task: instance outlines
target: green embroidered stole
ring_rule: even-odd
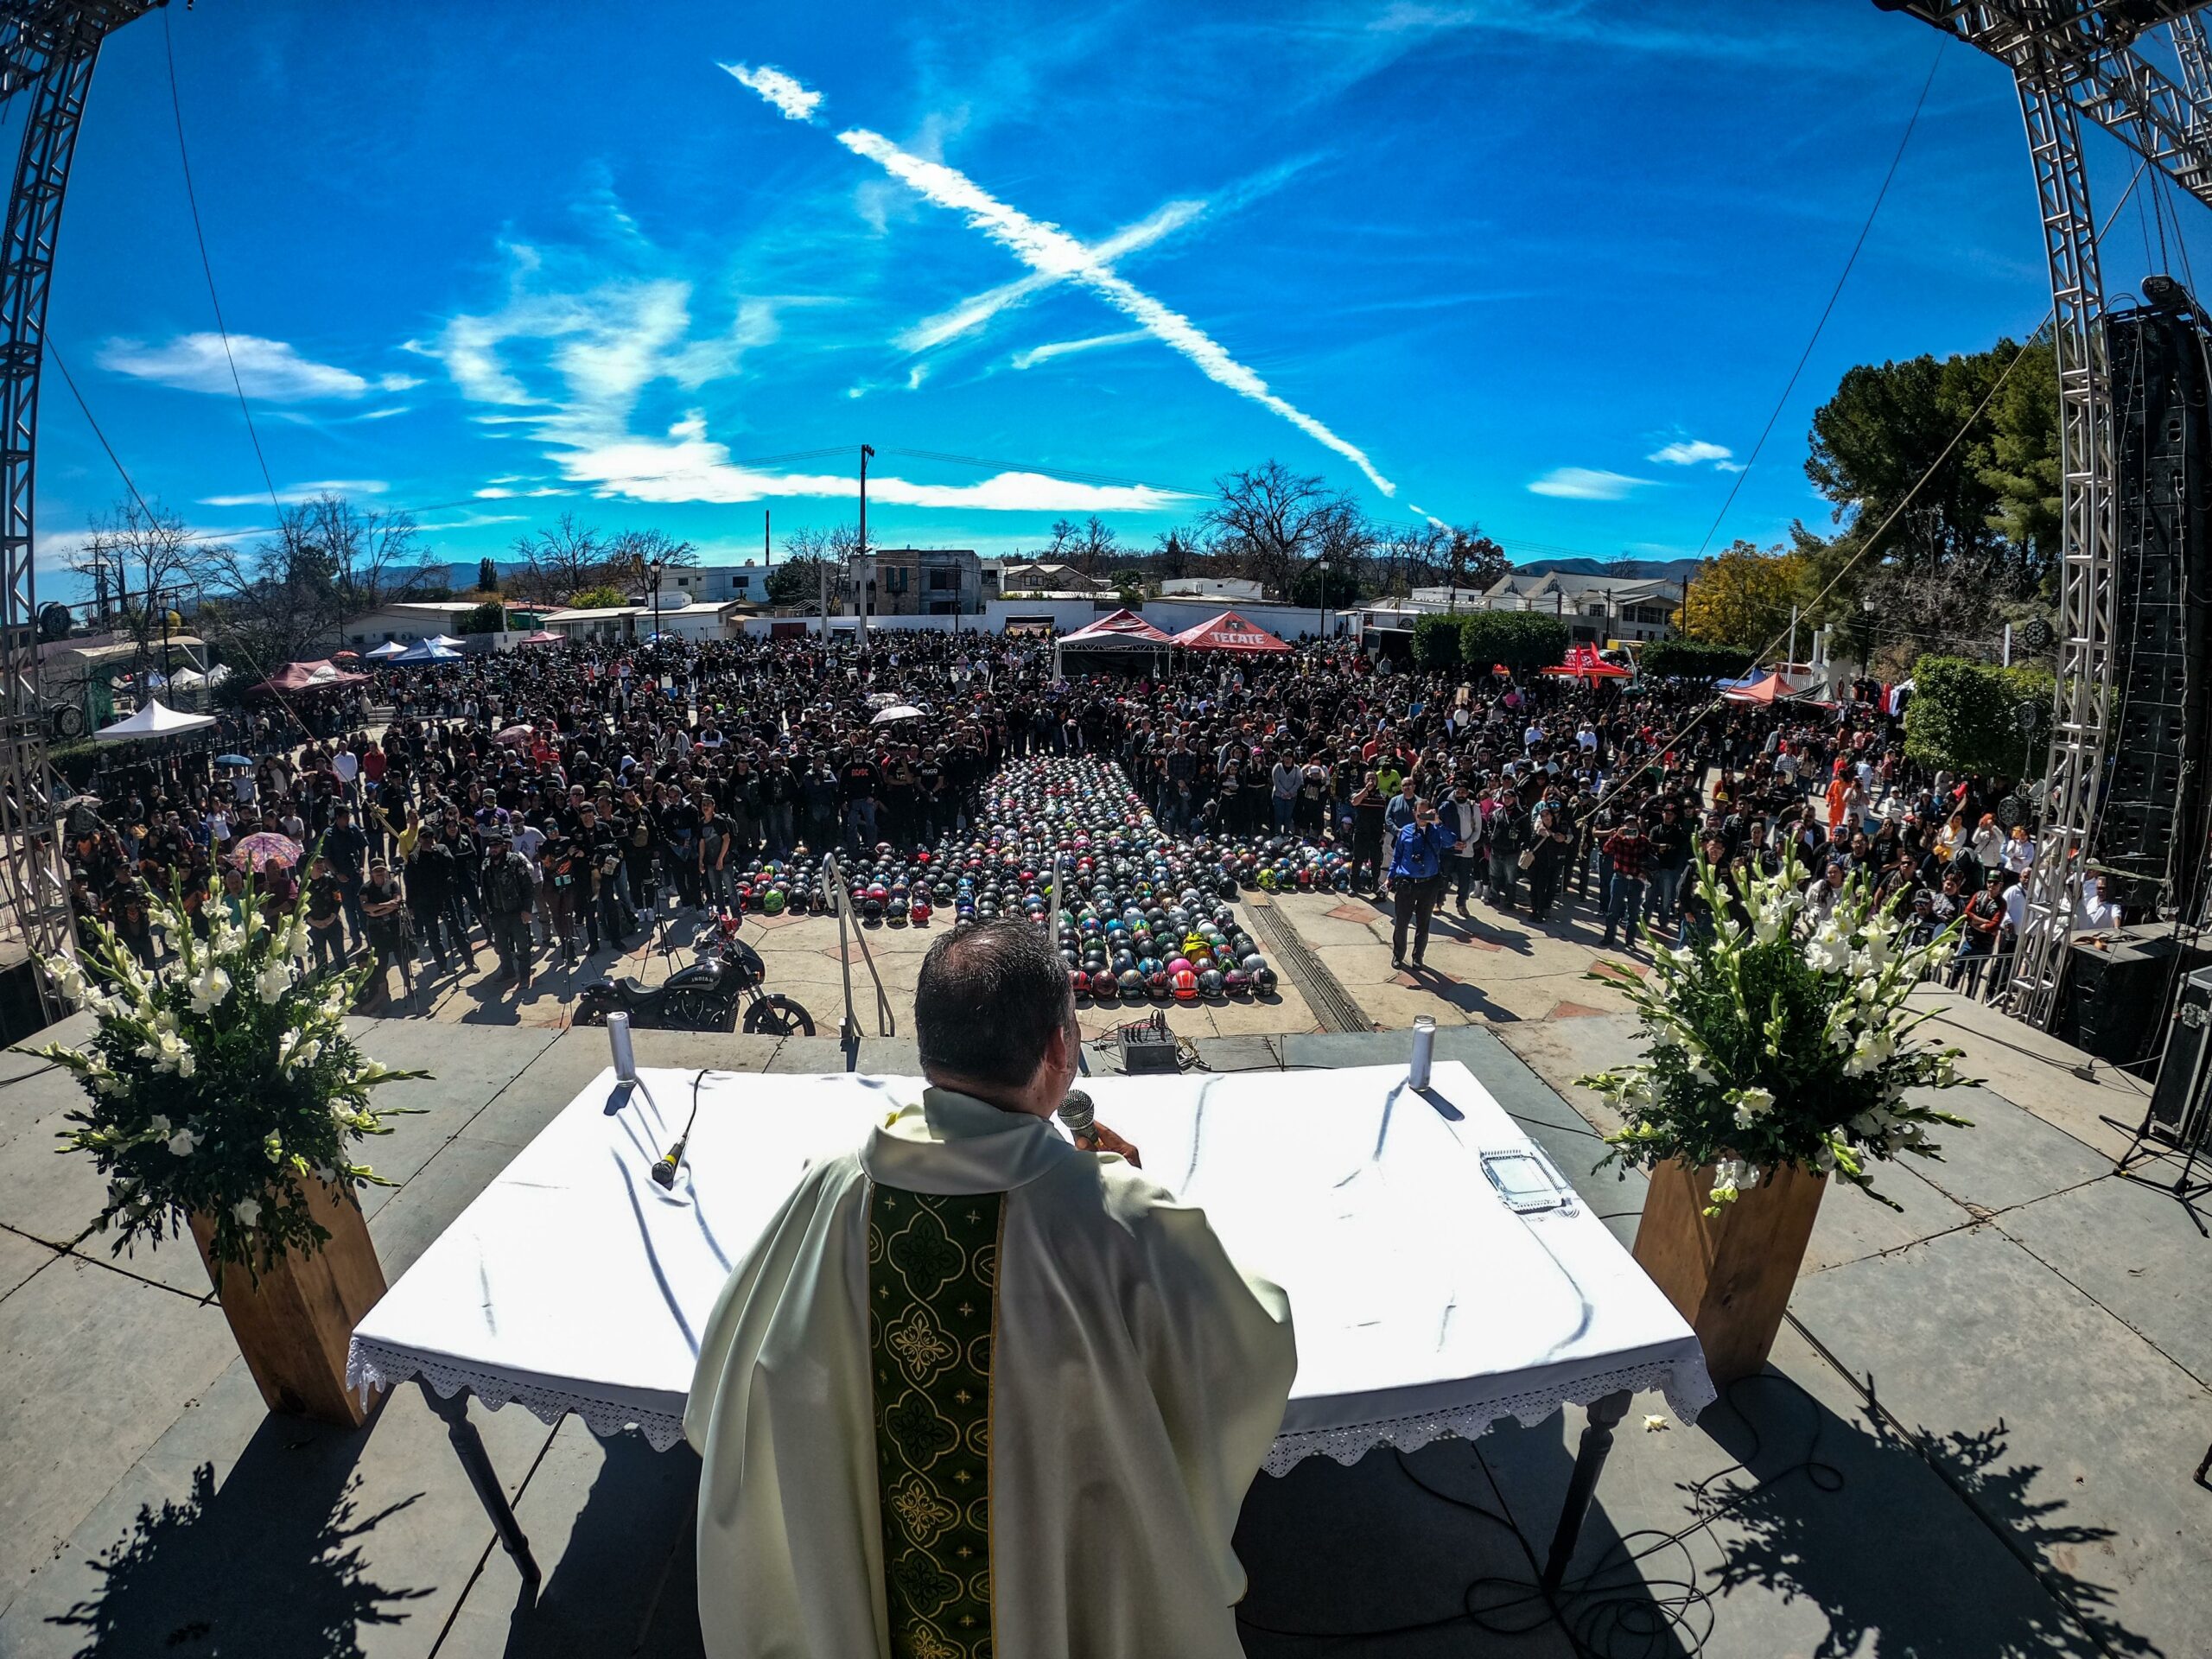
[[[989,1487],[991,1378],[998,1250],[1004,1194],[937,1195],[871,1185],[868,1244],[873,1389],[886,1597],[893,1659],[988,1659],[993,1652]]]

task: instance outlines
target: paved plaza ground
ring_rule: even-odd
[[[1562,1615],[1604,1653],[1956,1656],[2212,1653],[2212,1491],[2191,1478],[2212,1438],[2212,1248],[2173,1197],[2113,1175],[2126,1138],[2101,1120],[2140,1116],[2140,1086],[1988,1011],[1927,992],[1986,1082],[1948,1163],[1890,1173],[1897,1213],[1846,1192],[1826,1202],[1773,1364],[1691,1425],[1643,1431],[1638,1401],[1601,1487]],[[74,1089],[41,1060],[10,1052],[0,1066],[0,1656],[684,1656],[698,1652],[690,1533],[696,1459],[471,1404],[548,1578],[530,1605],[434,1418],[409,1389],[351,1433],[267,1416],[189,1249],[115,1258],[85,1230],[100,1194],[89,1165],[50,1150]],[[1565,1654],[1567,1640],[1514,1586],[1531,1573],[1515,1536],[1548,1537],[1581,1423],[1573,1410],[1537,1427],[1258,1479],[1242,1519],[1248,1650],[1266,1656]],[[1465,1059],[1624,1238],[1632,1236],[1643,1183],[1592,1172],[1605,1117],[1572,1077],[1632,1052],[1618,996],[1584,979],[1597,932],[1581,911],[1542,929],[1483,909],[1438,932],[1423,979],[1390,970],[1386,909],[1303,893],[1268,905],[1369,1021],[1395,1028],[1432,1012],[1444,1056]],[[371,1233],[393,1279],[606,1062],[599,1032],[566,1029],[557,973],[523,1003],[480,984],[441,985],[421,1017],[360,1022],[378,1059],[433,1071],[373,1160],[402,1185],[369,1194]],[[835,1070],[842,978],[834,923],[809,918],[759,931],[772,985],[812,1007],[823,1034],[811,1040],[641,1033],[643,1063],[800,1072]],[[1336,1030],[1287,977],[1279,1001],[1175,1008],[1193,1063],[1224,1071],[1376,1063],[1403,1055],[1404,1033]],[[869,931],[901,1034],[863,1045],[861,1070],[912,1071],[907,1020],[918,957],[943,929]],[[1392,1636],[1358,1633],[1450,1619],[1465,1598],[1506,1636],[1445,1623]],[[1674,1615],[1649,1645],[1635,1634],[1656,1604]],[[1084,1010],[1093,1033],[1129,1016],[1116,1007]]]

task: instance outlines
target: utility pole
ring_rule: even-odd
[[[866,490],[868,462],[876,454],[869,445],[863,443],[860,449],[859,496],[858,568],[855,584],[858,589],[858,643],[865,648],[869,610],[868,550],[866,513]]]
[[[770,510],[764,508],[764,563],[766,568],[772,569],[772,549],[770,532],[771,517]]]

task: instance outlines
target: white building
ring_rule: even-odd
[[[1202,576],[1164,580],[1159,586],[1163,597],[1194,597],[1218,599],[1227,605],[1258,603],[1263,596],[1262,584],[1256,579]]]
[[[678,606],[664,597],[657,613],[651,603],[555,611],[542,618],[543,629],[566,636],[571,642],[626,645],[644,642],[658,629],[662,634],[697,641],[729,638],[742,632],[741,619],[748,607],[738,601],[703,602]]]
[[[768,603],[766,584],[772,567],[761,562],[748,561],[737,564],[667,567],[663,572],[660,583],[664,607],[673,596],[687,603],[722,603],[738,600],[760,606]],[[640,586],[636,590],[649,601],[652,591]]]
[[[1553,614],[1567,623],[1574,643],[1602,645],[1610,640],[1640,641],[1673,637],[1675,617],[1683,600],[1683,584],[1662,578],[1597,576],[1560,572],[1510,572],[1486,589],[1454,589],[1444,587],[1414,588],[1409,596],[1414,607],[1427,613],[1479,610],[1529,611]]]
[[[340,626],[343,645],[359,652],[391,641],[409,645],[435,636],[460,637],[461,619],[478,609],[484,601],[469,598],[466,600],[391,601],[376,609],[346,619]]]

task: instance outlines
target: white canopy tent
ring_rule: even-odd
[[[96,739],[100,742],[130,741],[172,736],[213,727],[217,722],[213,716],[181,712],[169,708],[157,699],[151,699],[135,714],[96,732]]]

